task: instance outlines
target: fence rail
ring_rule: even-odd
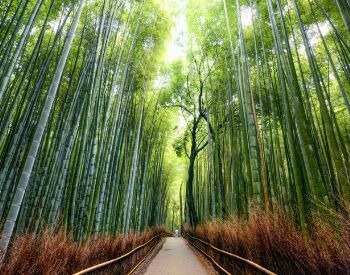
[[[129,256],[130,256],[142,248],[146,246],[150,243],[157,238],[167,235],[169,234],[165,233],[162,233],[155,236],[149,240],[145,243],[133,249],[127,253],[117,258],[101,263],[85,269],[73,274],[74,275],[80,275],[87,274],[90,272],[95,271],[102,268],[110,265],[114,263],[119,262]],[[134,271],[135,271],[138,266],[142,263],[153,249],[160,241],[160,240],[154,245],[153,245],[149,252],[129,273],[130,274]]]
[[[189,234],[185,232],[184,235],[188,237],[187,239],[189,243],[197,249],[207,257],[213,262],[215,266],[217,266],[220,270],[226,274],[232,274],[221,266],[210,256],[188,239],[189,238],[193,240],[199,241],[201,243],[220,253],[221,254],[225,255],[240,261],[257,270],[265,274],[271,275],[275,275],[277,274],[265,268],[254,262],[244,258],[237,255],[220,249],[207,242],[202,240],[199,238],[192,236]]]

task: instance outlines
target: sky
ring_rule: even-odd
[[[172,25],[171,27],[169,40],[166,43],[165,47],[166,47],[164,59],[165,64],[170,64],[174,61],[180,59],[185,59],[187,50],[187,31],[186,12],[187,0],[164,0],[164,5],[168,10],[171,15]],[[158,89],[166,85],[168,80],[163,78],[160,74],[156,79],[154,85],[155,89]]]
[[[177,59],[184,59],[186,56],[187,47],[188,43],[187,29],[186,18],[186,10],[187,0],[170,0],[171,11],[173,14],[172,19],[174,23],[171,32],[171,38],[168,43],[167,47],[165,60],[168,64]],[[244,28],[252,24],[252,18],[254,10],[252,14],[252,9],[246,6],[242,6],[241,15],[243,28]]]
[[[169,41],[167,46],[166,57],[166,63],[170,63],[175,60],[181,58],[185,58],[186,54],[187,47],[187,31],[186,14],[186,10],[187,0],[170,0],[172,8],[171,13],[172,11],[172,19],[174,23],[171,32],[172,32],[171,37]]]

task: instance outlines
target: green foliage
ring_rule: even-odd
[[[348,202],[349,176],[349,148],[348,127],[345,118],[349,120],[349,93],[345,91],[349,85],[348,71],[343,62],[349,58],[349,35],[337,5],[331,5],[326,1],[285,1],[281,0],[241,1],[189,1],[187,14],[191,41],[189,52],[187,71],[189,76],[196,74],[196,68],[192,64],[195,55],[202,55],[204,63],[215,64],[209,78],[203,86],[206,96],[204,104],[215,133],[215,141],[200,154],[196,161],[194,186],[196,210],[202,222],[213,217],[223,217],[222,205],[226,205],[232,215],[248,217],[251,205],[256,204],[265,211],[273,211],[270,204],[276,202],[284,207],[287,211],[304,230],[311,224],[310,212],[318,209],[320,203],[339,211],[344,200]],[[194,95],[198,90],[190,79],[188,95]],[[174,147],[179,152],[181,143],[177,141]],[[189,105],[186,100],[180,99],[181,104]],[[220,188],[221,177],[224,183],[224,188]]]
[[[0,156],[0,193],[1,225],[7,220],[12,219],[16,227],[16,232],[40,232],[43,226],[63,225],[68,231],[72,231],[75,239],[82,240],[93,234],[122,232],[126,233],[131,229],[141,231],[152,225],[165,224],[166,214],[165,210],[168,190],[164,157],[168,121],[162,121],[159,111],[158,98],[150,90],[157,71],[158,61],[162,55],[169,30],[169,17],[157,1],[74,1],[67,1],[15,1],[0,4],[0,61],[2,65],[0,71],[0,83],[4,87],[0,102]],[[79,3],[85,3],[74,38],[70,46],[67,60],[62,64],[64,69],[46,125],[40,125],[46,130],[39,143],[40,147],[36,155],[28,155],[49,88],[52,83]],[[26,188],[20,189],[19,180],[25,170],[24,163],[29,159],[36,159]],[[10,208],[20,204],[19,218],[11,216]],[[18,193],[24,193],[24,200],[18,202]],[[36,3],[40,4],[37,15],[33,12]],[[28,29],[27,35],[22,34],[24,29]],[[6,84],[6,74],[11,76]]]
[[[193,224],[213,218],[227,218],[230,214],[248,218],[253,204],[267,212],[273,211],[272,205],[279,203],[306,233],[311,223],[311,214],[323,205],[341,213],[343,202],[350,201],[350,152],[349,129],[350,49],[346,10],[326,0],[188,0],[186,15],[188,26],[187,59],[164,64],[166,42],[176,22],[167,1],[102,0],[86,1],[66,60],[60,64],[77,9],[82,2],[77,0],[12,1],[0,2],[0,200],[1,226],[7,220],[13,220],[17,232],[39,232],[45,224],[53,226],[60,222],[80,240],[92,234],[126,232],[130,229],[142,230],[150,226],[165,223],[166,217],[174,209],[174,217],[183,217],[183,206],[187,203],[186,216]],[[176,209],[179,187],[186,179],[187,183],[181,191],[186,194],[180,210]],[[57,84],[53,106],[45,111],[48,92]],[[19,217],[12,218],[10,208],[20,207]],[[37,129],[46,129],[38,141],[33,139]],[[47,112],[50,116],[42,126],[37,123]],[[23,189],[19,183],[25,175],[30,175]],[[29,150],[39,144],[38,153],[30,154]],[[26,162],[35,160],[33,168],[24,167]],[[183,165],[188,158],[187,179]],[[22,193],[25,199],[18,200]]]
[[[184,152],[184,146],[183,137],[178,137],[174,142],[172,145],[175,151],[177,156],[180,157],[182,157]]]

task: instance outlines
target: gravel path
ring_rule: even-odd
[[[167,238],[162,248],[159,252],[151,262],[147,268],[145,274],[148,275],[197,275],[215,274],[210,265],[205,263],[204,259],[199,259],[183,238]]]

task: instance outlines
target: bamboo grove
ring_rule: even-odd
[[[164,127],[157,111],[158,105],[149,90],[156,66],[153,61],[161,52],[168,25],[165,13],[152,1],[116,0],[89,1],[25,0],[13,0],[0,2],[0,111],[0,206],[2,237],[1,248],[6,248],[13,232],[38,232],[46,227],[63,227],[69,232],[73,232],[75,240],[83,240],[93,234],[111,234],[133,230],[141,231],[152,225],[164,224],[166,216],[166,202],[167,184],[163,165],[165,142]]]
[[[64,228],[78,241],[85,241],[90,235],[140,232],[154,225],[179,223],[173,218],[180,207],[180,220],[195,225],[211,219],[225,219],[235,215],[246,220],[255,209],[269,213],[281,208],[306,234],[312,225],[312,215],[329,209],[344,214],[350,199],[350,21],[350,5],[348,0],[187,0],[187,56],[168,65],[164,60],[165,43],[169,36],[171,20],[164,0],[11,0],[0,2],[0,212],[1,248],[6,250],[14,233],[37,233],[46,228]],[[179,191],[179,206],[169,190],[178,168],[168,148],[187,161],[187,174]],[[179,113],[187,124],[182,134],[170,134]],[[158,90],[153,87],[159,79],[167,80]],[[172,219],[166,219],[168,210]]]
[[[233,216],[248,218],[251,211],[257,208],[268,213],[280,206],[306,232],[310,230],[312,213],[322,213],[326,209],[332,209],[341,213],[350,200],[349,117],[350,59],[349,13],[350,7],[348,1],[294,0],[224,0],[220,1],[189,1],[188,13],[190,49],[186,63],[174,63],[168,73],[172,80],[168,88],[168,96],[164,101],[164,105],[179,108],[183,113],[188,125],[183,136],[175,141],[173,146],[179,155],[187,155],[189,162],[187,186],[181,194],[185,210],[185,219],[193,225],[214,218],[224,219]]]

